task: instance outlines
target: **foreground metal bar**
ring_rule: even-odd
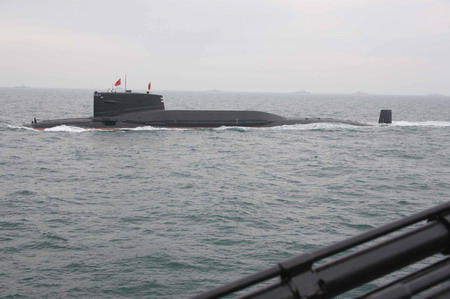
[[[407,297],[412,294],[416,294],[429,288],[450,278],[450,258],[446,258],[413,274],[398,280],[388,285],[373,291],[359,298],[364,299],[377,299],[390,298]]]
[[[450,244],[450,201],[443,204],[385,225],[362,234],[310,253],[300,255],[286,261],[281,262],[276,266],[199,295],[193,298],[218,298],[247,288],[276,277],[280,277],[280,281],[245,295],[244,298],[328,298],[338,295],[425,258],[441,253],[447,254]],[[349,254],[322,265],[314,267],[314,263],[321,260],[402,229],[426,220],[429,221],[419,226],[411,228],[407,231],[373,245]],[[422,291],[424,287],[415,287],[423,280],[413,280],[409,282],[408,289],[417,292]],[[445,270],[434,269],[444,275]]]

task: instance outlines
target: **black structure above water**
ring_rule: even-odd
[[[104,93],[94,92],[94,117],[102,117],[117,116],[122,114],[149,111],[155,111],[166,110],[161,95],[142,93],[133,93],[129,92],[125,93],[111,93],[113,92]]]
[[[111,129],[132,128],[143,126],[182,128],[211,128],[225,126],[252,127],[268,127],[285,125],[319,123],[339,123],[360,126],[367,126],[367,124],[354,121],[337,120],[330,118],[286,118],[275,114],[257,111],[237,110],[165,110],[164,102],[161,95],[145,93],[134,93],[128,91],[124,93],[106,92],[94,92],[94,110],[93,117],[50,120],[37,122],[35,119],[30,125],[36,129],[44,129],[63,125],[97,129]],[[380,117],[381,122],[388,123],[385,119]]]
[[[434,263],[416,271],[409,269],[411,273],[367,293],[358,298],[382,299],[389,298],[410,298],[415,295],[419,294],[421,298],[450,298],[450,258],[446,257],[450,252],[450,202],[441,205],[380,227],[343,241],[310,253],[303,254],[283,262],[269,269],[257,273],[194,297],[196,299],[218,298],[253,287],[253,291],[239,298],[256,298],[260,299],[279,298],[331,298],[341,294],[419,261],[434,255]],[[280,278],[278,282],[255,289],[258,284],[266,282],[278,277]],[[351,248],[362,245],[366,247],[348,253]],[[337,254],[341,255],[336,258],[329,260]]]
[[[390,110],[381,110],[379,119],[379,123],[385,123],[389,124],[392,123],[392,111]]]

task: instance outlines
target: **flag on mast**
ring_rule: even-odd
[[[148,85],[148,90],[151,90],[151,82],[149,82]]]
[[[121,84],[121,78],[119,78],[114,85],[115,86],[120,86]]]

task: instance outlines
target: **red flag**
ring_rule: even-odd
[[[115,86],[120,86],[121,84],[121,78],[119,78],[115,84]]]
[[[148,85],[148,90],[152,89],[151,88],[151,82],[149,82]]]

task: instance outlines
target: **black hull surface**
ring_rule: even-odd
[[[39,121],[34,120],[31,124],[32,128],[40,130],[60,126],[72,126],[90,129],[124,129],[145,126],[172,128],[215,128],[224,126],[235,127],[268,127],[300,124],[323,123],[333,123],[346,124],[358,126],[367,126],[367,124],[351,121],[339,120],[328,118],[307,118],[289,119],[275,114],[257,111],[210,110],[165,110],[163,101],[161,95],[131,93],[102,93],[94,92],[94,117],[86,118],[77,118]]]
[[[104,121],[100,119],[92,118],[74,118],[70,119],[64,119],[43,121],[31,124],[31,127],[38,130],[43,130],[59,126],[65,126],[78,127],[88,129],[127,129],[146,126],[169,128],[216,128],[225,126],[230,127],[270,127],[288,125],[322,123],[328,123],[345,124],[357,126],[369,126],[368,124],[351,121],[338,120],[329,118],[322,119],[318,118],[286,119],[274,122],[247,120],[240,121],[226,120],[219,121],[201,120],[196,121],[188,120],[176,120],[154,121],[139,122],[135,121],[110,121],[112,120]]]

